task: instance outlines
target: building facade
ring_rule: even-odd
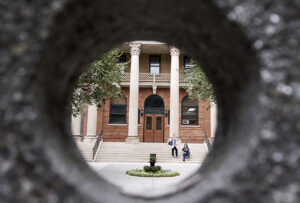
[[[180,50],[174,47],[170,47],[164,43],[148,41],[137,41],[123,44],[120,48],[124,54],[120,57],[120,63],[130,62],[126,67],[124,64],[124,71],[121,85],[122,91],[125,97],[117,100],[108,101],[101,109],[97,109],[96,105],[92,105],[86,106],[83,116],[72,117],[72,132],[74,136],[81,136],[86,140],[95,138],[102,131],[103,140],[109,142],[125,142],[129,143],[150,142],[167,142],[168,138],[175,134],[182,142],[193,143],[199,143],[204,142],[205,132],[209,138],[213,136],[216,124],[216,104],[209,108],[210,104],[210,100],[204,101],[192,100],[187,97],[187,93],[184,89],[184,79],[182,75],[183,69],[191,66],[189,57],[185,56]]]

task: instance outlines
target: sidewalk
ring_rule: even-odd
[[[101,162],[103,163],[95,162],[89,162],[89,165],[102,177],[108,181],[121,188],[124,192],[129,193],[135,195],[145,194],[150,195],[155,195],[162,194],[166,192],[172,188],[177,186],[183,180],[198,170],[201,164],[191,164],[187,163],[177,164],[165,163],[159,164],[163,169],[167,169],[174,170],[180,173],[180,176],[172,177],[161,177],[157,178],[145,177],[140,177],[130,176],[126,174],[126,171],[132,169],[142,169],[144,165],[149,165],[149,163],[115,163]]]

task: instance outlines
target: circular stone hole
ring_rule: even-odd
[[[254,132],[257,121],[253,108],[257,105],[256,97],[259,84],[254,82],[258,72],[256,56],[250,47],[250,44],[238,26],[228,21],[219,9],[208,2],[189,1],[175,8],[170,5],[175,3],[166,3],[161,7],[151,7],[147,10],[148,16],[144,15],[146,1],[138,3],[117,1],[121,5],[111,9],[109,1],[85,3],[79,3],[75,4],[71,3],[65,7],[64,12],[58,15],[44,48],[38,68],[38,84],[37,99],[39,124],[37,128],[42,135],[45,152],[48,158],[49,171],[58,175],[65,184],[72,187],[76,194],[82,194],[82,199],[99,202],[127,202],[138,201],[142,202],[149,198],[153,201],[165,201],[184,202],[188,196],[190,202],[204,202],[211,194],[227,184],[226,180],[243,167],[250,150],[247,137]],[[90,62],[95,60],[100,56],[123,41],[131,41],[135,39],[152,39],[156,41],[164,41],[182,50],[197,61],[202,67],[215,88],[218,102],[218,127],[213,149],[207,158],[203,166],[192,176],[183,182],[178,188],[170,189],[168,194],[163,197],[147,197],[147,194],[143,194],[138,197],[122,193],[118,188],[112,186],[90,169],[83,159],[72,140],[69,127],[66,123],[70,122],[70,106],[71,96],[78,78]],[[135,7],[135,12],[122,12],[129,7]],[[168,12],[164,9],[172,7]]]

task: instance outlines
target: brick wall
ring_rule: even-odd
[[[208,101],[202,101],[198,102],[199,106],[198,119],[198,126],[187,126],[181,125],[181,101],[187,94],[184,89],[180,89],[180,97],[179,120],[180,124],[179,131],[179,135],[183,142],[194,143],[204,142],[204,131],[208,132],[208,136],[210,136],[210,112],[209,108],[210,102]],[[117,142],[122,142],[126,140],[128,131],[128,125],[129,99],[129,87],[123,87],[122,89],[123,93],[127,99],[127,113],[126,124],[109,124],[109,116],[110,102],[108,101],[102,108],[98,110],[97,129],[97,136],[102,128],[104,141]],[[157,87],[157,95],[161,96],[164,101],[165,106],[164,107],[166,111],[170,109],[170,88],[161,88]],[[152,95],[152,88],[139,88],[139,101],[138,108],[144,110],[144,103],[147,98]],[[140,58],[140,73],[149,73],[149,55],[158,55],[156,54],[141,53]],[[171,64],[171,58],[170,54],[160,54],[161,58],[161,73],[169,73]],[[140,117],[140,123],[138,126],[138,135],[141,142],[143,141],[144,115]],[[165,142],[168,140],[169,134],[168,118],[164,113],[164,138]],[[179,58],[180,60],[179,62],[181,70],[184,64],[184,55],[181,54]],[[126,57],[127,61],[130,60],[130,54],[126,52]],[[130,64],[127,65],[126,72],[130,72]],[[86,134],[86,123],[85,125],[85,133]]]
[[[199,126],[185,126],[181,125],[181,101],[188,94],[182,89],[180,89],[180,110],[179,119],[180,123],[179,134],[183,142],[196,143],[203,142],[204,138],[204,131],[206,131],[210,137],[210,118],[209,101],[202,102],[198,102],[199,106],[199,111],[198,116]],[[127,99],[127,115],[126,124],[109,124],[109,108],[110,104],[109,100],[104,106],[103,109],[98,110],[97,129],[97,133],[99,133],[101,128],[103,131],[103,135],[104,141],[123,142],[127,138],[128,126],[129,97],[129,88],[123,88],[123,93]],[[147,98],[152,95],[152,88],[139,88],[139,109],[144,109],[144,103]],[[169,99],[170,92],[170,88],[157,88],[157,95],[161,96],[164,101],[165,106],[165,110],[170,110],[170,97]],[[140,123],[138,126],[138,133],[140,141],[143,142],[144,115],[140,117]],[[165,143],[169,136],[168,118],[164,113],[164,137]]]

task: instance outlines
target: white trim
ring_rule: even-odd
[[[146,41],[142,40],[140,41],[136,41],[126,42],[129,43],[133,43],[148,44],[165,44],[165,43],[157,41]]]
[[[115,126],[127,126],[127,124],[108,124],[106,125]]]
[[[189,127],[196,128],[200,127],[200,125],[180,125],[180,127],[187,128]]]

